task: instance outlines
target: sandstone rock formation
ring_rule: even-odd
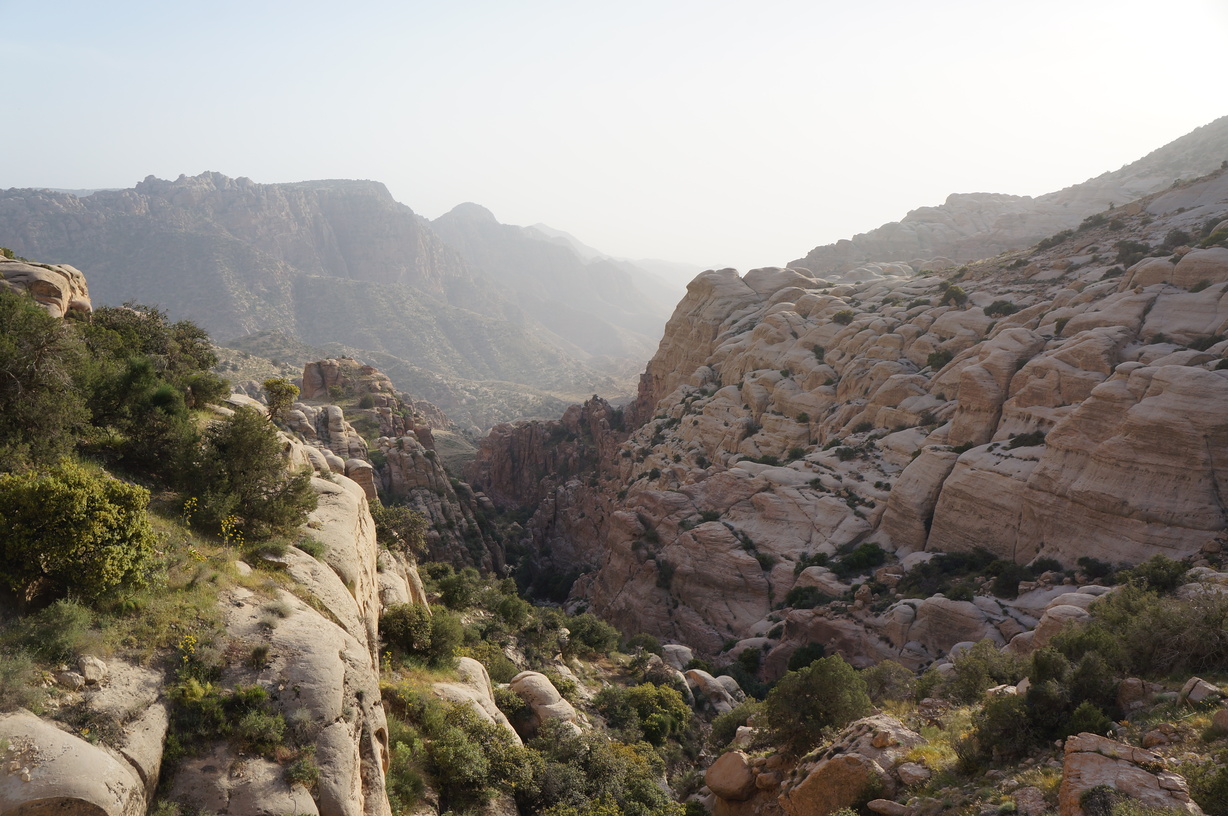
[[[54,317],[63,317],[70,311],[88,313],[92,311],[90,296],[84,275],[74,267],[65,264],[51,265],[0,257],[0,286],[8,289],[29,292],[34,299]]]
[[[1163,769],[1163,760],[1156,754],[1096,735],[1084,733],[1066,739],[1062,781],[1059,793],[1060,816],[1084,816],[1080,802],[1082,795],[1096,786],[1105,785],[1113,788],[1148,807],[1177,810],[1200,815],[1202,810],[1191,801],[1185,780],[1179,775]]]
[[[1026,651],[1037,623],[1053,626],[1070,615],[978,598],[977,603],[899,599],[892,590],[906,570],[883,574],[887,590],[852,592],[866,571],[842,581],[813,563],[840,559],[867,541],[889,552],[888,564],[909,554],[985,550],[1023,565],[1043,556],[1070,567],[1084,555],[1111,563],[1138,562],[1155,554],[1193,558],[1215,545],[1226,523],[1219,486],[1228,482],[1228,425],[1219,409],[1228,396],[1228,299],[1217,247],[1185,251],[1176,265],[1198,262],[1198,281],[1184,287],[1162,282],[1132,287],[1112,248],[1140,245],[1160,252],[1173,229],[1197,235],[1228,213],[1228,173],[1221,171],[1119,209],[1051,245],[970,265],[952,277],[873,275],[856,282],[832,282],[795,269],[705,271],[692,282],[618,427],[600,400],[571,409],[562,421],[501,427],[483,442],[470,481],[499,505],[537,507],[525,531],[541,572],[581,572],[571,592],[628,632],[647,631],[712,657],[732,642],[765,645],[765,673],[774,677],[799,645],[816,640],[862,664],[890,657],[917,668],[945,654],[956,643],[987,638]],[[773,609],[793,592],[812,589],[838,601],[813,608]]]

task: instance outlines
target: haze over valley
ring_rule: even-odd
[[[168,6],[63,4],[1,8],[14,76],[0,162],[0,813],[22,816],[615,816],[1228,816],[1228,122],[1214,85],[1228,11],[1219,0],[1027,4],[632,3],[603,9],[535,1],[525,4]]]

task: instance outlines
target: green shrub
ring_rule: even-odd
[[[819,743],[826,729],[838,728],[869,713],[871,706],[865,683],[851,666],[838,656],[821,658],[802,670],[787,673],[765,699],[762,714],[765,727],[773,743],[796,755],[803,754]]]
[[[1090,701],[1084,701],[1075,708],[1066,726],[1063,730],[1067,731],[1067,735],[1087,732],[1102,735],[1109,733],[1114,723],[1100,708]]]
[[[24,603],[46,595],[54,597],[70,594],[92,601],[136,591],[149,584],[154,563],[156,537],[145,512],[150,493],[144,489],[74,463],[66,462],[44,470],[0,475],[0,530],[0,581]]]
[[[948,364],[952,360],[954,356],[952,352],[948,350],[937,350],[927,355],[926,366],[936,371],[940,370]]]
[[[431,619],[431,642],[427,653],[430,663],[437,666],[450,665],[457,654],[457,650],[464,639],[464,627],[459,616],[455,613],[445,609],[436,609]]]
[[[578,654],[588,657],[605,655],[617,648],[620,637],[617,629],[590,613],[583,613],[569,619],[567,625],[570,635],[564,651],[567,654]]]
[[[860,671],[860,676],[866,684],[867,692],[872,702],[878,705],[886,701],[903,701],[913,699],[917,684],[916,674],[893,660],[884,660],[876,664]]]
[[[50,463],[70,452],[89,417],[81,390],[75,384],[83,378],[87,359],[80,341],[69,322],[52,317],[28,295],[0,287],[0,469],[9,469],[23,462]]]
[[[1018,658],[1012,654],[1000,652],[991,640],[983,640],[952,660],[954,672],[944,686],[942,695],[956,703],[969,704],[979,701],[985,690],[996,685],[1015,682],[1022,678],[1022,667]]]
[[[659,640],[655,636],[645,633],[639,633],[627,639],[625,646],[627,652],[632,653],[639,650],[660,656],[663,655],[663,647]]]
[[[855,314],[851,309],[843,309],[836,312],[832,319],[832,321],[840,325],[848,325],[853,321]]]
[[[986,315],[992,317],[1004,317],[1014,314],[1019,311],[1019,307],[1009,301],[1003,300],[998,300],[987,306],[982,309]]]
[[[730,711],[718,715],[713,719],[710,733],[708,739],[708,746],[718,753],[730,744],[736,735],[739,728],[748,724],[749,720],[761,710],[762,704],[756,700],[747,700],[739,704]]]
[[[862,543],[852,551],[841,556],[831,567],[834,573],[841,578],[845,578],[866,572],[885,563],[886,559],[886,554],[879,545],[871,543]]]
[[[817,586],[795,586],[787,592],[784,600],[785,606],[797,609],[808,609],[828,604],[834,599],[821,591]]]
[[[1016,434],[1011,437],[1007,447],[1008,450],[1012,450],[1022,447],[1029,447],[1043,444],[1046,436],[1044,432],[1038,430],[1032,432]]]
[[[376,534],[379,543],[391,550],[417,556],[426,553],[426,542],[425,535],[428,525],[426,518],[419,512],[402,505],[383,506],[376,498],[369,502],[370,511],[375,524]]]
[[[37,613],[21,619],[15,628],[15,642],[31,653],[50,663],[73,663],[85,646],[93,621],[93,616],[89,609],[74,600],[62,599]]]
[[[790,655],[787,665],[787,671],[798,671],[807,667],[825,656],[825,645],[818,642],[810,642],[799,647]]]
[[[1170,559],[1158,554],[1131,569],[1118,573],[1118,580],[1138,582],[1143,586],[1158,593],[1170,593],[1183,584],[1185,576],[1189,570],[1189,566],[1183,562]]]
[[[1191,798],[1199,805],[1207,816],[1228,816],[1228,750],[1221,750],[1211,760],[1202,762],[1188,761],[1178,766],[1177,770],[1186,780],[1189,785]]]
[[[1025,700],[1015,694],[990,698],[973,718],[974,751],[982,758],[1016,759],[1024,755],[1034,746],[1036,739]]]
[[[41,678],[32,658],[25,652],[0,652],[0,712],[5,712],[20,708],[36,708],[43,695],[38,683]]]
[[[220,529],[222,521],[233,515],[238,518],[244,534],[254,539],[263,539],[275,534],[291,532],[305,521],[308,513],[316,508],[316,496],[310,484],[310,471],[304,470],[292,475],[287,471],[281,455],[282,444],[274,426],[254,409],[241,405],[229,416],[212,424],[205,432],[203,445],[189,481],[199,490],[200,509],[197,518]]]
[[[426,607],[415,604],[392,604],[387,607],[380,619],[379,629],[381,639],[385,648],[391,648],[407,655],[423,655],[429,653],[432,643],[432,628],[430,611]]]
[[[645,683],[629,688],[610,686],[601,690],[594,699],[594,706],[613,728],[630,732],[635,740],[641,737],[652,744],[660,747],[669,737],[679,735],[689,726],[692,716],[691,710],[676,689],[651,683]]]

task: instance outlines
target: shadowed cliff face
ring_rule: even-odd
[[[773,651],[818,638],[867,659],[896,658],[919,665],[960,642],[991,635],[1004,643],[1035,624],[1044,607],[1013,611],[997,604],[937,601],[891,606],[891,585],[928,553],[984,550],[1022,565],[1045,556],[1072,568],[1080,557],[1135,564],[1157,553],[1180,559],[1214,551],[1226,526],[1222,485],[1228,484],[1228,422],[1221,409],[1228,396],[1228,248],[1197,244],[1228,218],[1228,173],[1222,172],[1099,216],[1049,248],[1011,253],[945,275],[902,275],[898,265],[863,266],[844,278],[820,279],[803,270],[708,271],[691,283],[641,381],[639,397],[627,410],[627,441],[592,447],[598,458],[592,467],[554,448],[581,415],[576,407],[563,422],[501,429],[483,442],[477,481],[496,502],[537,506],[528,531],[543,567],[583,572],[572,593],[627,631],[647,631],[714,653],[731,638]],[[815,562],[820,555],[836,562],[863,543],[887,550],[887,569],[848,615],[779,607],[792,590],[810,587],[832,598],[850,593],[877,565],[841,578]]]

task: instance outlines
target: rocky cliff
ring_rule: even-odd
[[[893,602],[895,582],[929,554],[978,550],[1022,564],[1049,557],[1072,568],[1080,557],[1133,564],[1154,554],[1193,559],[1219,548],[1225,524],[1221,487],[1228,476],[1228,427],[1219,408],[1228,394],[1228,293],[1228,231],[1228,173],[1221,172],[1090,219],[1069,235],[937,276],[877,266],[823,279],[804,269],[713,270],[696,277],[670,322],[627,416],[629,438],[605,435],[596,466],[569,470],[548,481],[553,439],[575,432],[565,423],[501,429],[484,441],[472,483],[500,502],[542,499],[528,528],[546,568],[583,572],[572,593],[627,631],[646,631],[714,653],[738,640],[780,665],[797,644],[818,639],[867,662],[889,656],[919,666],[961,641],[990,637],[1004,643],[1037,624],[1053,595],[1041,594],[1010,604],[987,598]],[[873,588],[828,570],[863,545],[893,553]],[[848,601],[812,610],[784,601],[805,590]],[[570,420],[601,408],[592,402]]]
[[[1218,168],[1228,157],[1228,117],[1220,118],[1124,167],[1053,193],[1037,197],[982,193],[952,194],[942,205],[917,208],[900,220],[848,239],[816,248],[790,264],[821,274],[844,272],[868,262],[918,262],[919,266],[936,269],[991,256],[1004,251],[1026,247],[1058,231],[1076,227],[1087,216],[1167,188],[1178,180],[1196,178]]]

